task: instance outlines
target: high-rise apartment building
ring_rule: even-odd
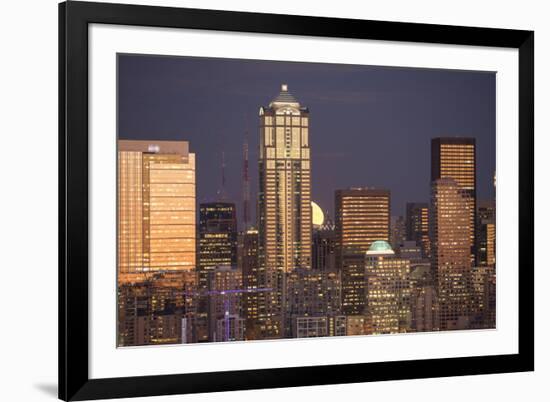
[[[390,241],[390,191],[381,189],[361,188],[352,188],[344,190],[336,190],[335,196],[336,220],[335,224],[336,238],[336,267],[341,271],[342,283],[342,313],[349,315],[363,315],[365,304],[365,284],[364,255],[369,249],[373,242],[381,240]]]
[[[258,229],[250,228],[245,231],[240,233],[238,239],[238,267],[242,273],[244,289],[249,290],[243,296],[243,315],[246,320],[246,339],[257,339],[255,331],[258,318],[259,300],[260,295],[253,291],[258,289],[258,275],[259,271],[258,258]]]
[[[119,283],[133,280],[147,273],[163,271],[190,271],[196,269],[195,249],[195,155],[189,152],[188,141],[138,141],[118,140],[118,275]]]
[[[283,84],[279,95],[266,107],[261,107],[259,112],[260,124],[259,159],[258,225],[259,235],[259,281],[258,285],[263,288],[272,288],[271,292],[262,293],[259,313],[260,337],[265,338],[277,338],[282,336],[282,324],[284,320],[284,298],[285,278],[287,274],[298,268],[311,269],[312,222],[311,203],[311,177],[309,131],[309,111],[299,103],[289,91],[287,85]]]
[[[470,253],[470,258],[473,266],[475,264],[476,256],[476,162],[476,145],[475,138],[461,137],[447,137],[443,138],[434,138],[431,142],[431,181],[446,178],[453,179],[460,189],[467,201],[467,206],[469,217],[468,226]]]
[[[366,286],[366,299],[365,314],[368,318],[373,334],[382,334],[406,332],[410,329],[410,296],[411,292],[410,273],[410,261],[396,256],[389,243],[385,241],[375,241],[370,247],[365,256]]]
[[[429,216],[427,203],[406,203],[406,239],[410,241],[415,241],[417,245],[422,248],[422,254],[423,258],[429,258],[430,253],[429,234],[429,224],[428,222]]]
[[[439,330],[462,329],[467,328],[473,301],[472,295],[470,241],[470,225],[469,196],[464,194],[463,190],[453,178],[437,179],[432,184],[432,190],[430,212],[430,234],[432,250],[431,265],[432,275],[439,299]]]

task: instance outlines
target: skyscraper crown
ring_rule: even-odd
[[[281,90],[277,97],[271,102],[269,106],[272,107],[291,106],[299,108],[300,106],[299,102],[296,99],[288,90],[288,84],[281,84]]]

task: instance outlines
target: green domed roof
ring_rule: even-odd
[[[390,244],[386,241],[382,240],[377,240],[379,241],[374,241],[367,252],[367,254],[394,254],[394,253]]]
[[[381,240],[377,240],[379,241],[374,241],[371,245],[369,249],[371,251],[383,251],[392,250],[391,246],[387,241]]]

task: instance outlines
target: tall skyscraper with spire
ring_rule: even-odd
[[[260,124],[258,217],[259,242],[258,246],[259,258],[258,287],[273,289],[262,294],[259,308],[258,333],[261,338],[275,338],[283,336],[281,323],[284,322],[286,275],[298,268],[311,269],[312,228],[311,207],[311,177],[309,131],[309,111],[299,103],[289,91],[287,85],[283,83],[279,95],[266,107],[261,107],[259,112]]]

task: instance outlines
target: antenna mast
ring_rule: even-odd
[[[222,147],[221,159],[222,157],[221,164],[221,187],[220,196],[221,200],[225,200],[226,196],[226,187],[225,189],[226,181],[225,170],[226,166],[225,159],[225,151]]]
[[[243,156],[242,177],[243,217],[244,230],[249,229],[250,215],[249,209],[250,199],[249,171],[249,153],[248,136],[249,136],[246,119],[246,113],[245,115],[245,133],[243,145]]]

